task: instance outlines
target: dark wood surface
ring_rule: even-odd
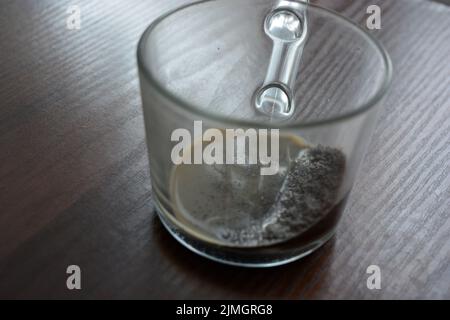
[[[367,5],[375,3],[382,7],[382,30],[375,32],[391,54],[395,69],[394,84],[385,104],[372,142],[335,238],[309,257],[286,266],[264,270],[251,270],[220,265],[197,256],[183,248],[164,230],[155,215],[152,199],[135,56],[136,44],[145,27],[160,14],[186,1],[174,0],[76,0],[82,10],[82,26],[80,31],[66,30],[66,10],[73,1],[39,0],[0,0],[0,298],[360,298],[377,299],[450,298],[450,8],[446,5],[423,0],[347,1],[318,1],[324,5],[337,10],[363,24]],[[80,265],[82,272],[82,291],[66,290],[66,267],[72,264]],[[366,268],[373,264],[380,266],[382,274],[382,290],[368,290]]]

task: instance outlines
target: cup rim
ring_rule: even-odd
[[[230,117],[205,110],[201,110],[189,102],[175,95],[165,88],[153,75],[148,66],[148,62],[144,55],[146,40],[157,26],[167,18],[175,14],[188,8],[210,2],[225,1],[223,0],[201,0],[192,3],[186,4],[169,11],[155,19],[146,29],[141,36],[138,44],[137,55],[138,67],[150,85],[154,87],[157,91],[174,104],[175,108],[179,109],[203,120],[208,120],[232,127],[242,127],[284,129],[300,129],[345,121],[358,116],[373,108],[386,94],[389,89],[392,82],[393,68],[392,62],[388,53],[379,40],[369,33],[356,23],[350,19],[333,10],[309,3],[307,7],[313,7],[315,10],[322,11],[346,23],[351,27],[369,42],[372,43],[381,56],[385,71],[382,83],[372,96],[353,110],[339,115],[323,119],[303,122],[287,123],[277,122],[273,124]]]

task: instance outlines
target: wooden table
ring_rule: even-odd
[[[149,174],[135,56],[137,41],[147,25],[160,14],[186,1],[174,0],[75,0],[81,9],[82,23],[79,31],[66,29],[67,10],[72,1],[40,0],[1,0],[0,9],[0,298],[208,298],[366,298],[370,299],[415,298],[450,298],[450,6],[423,0],[348,1],[324,0],[318,3],[339,11],[364,25],[367,5],[376,3],[382,7],[382,30],[375,32],[390,52],[395,66],[394,84],[377,127],[373,140],[335,238],[318,251],[304,259],[286,266],[264,270],[255,270],[225,266],[204,259],[183,248],[163,229],[154,212]],[[66,288],[66,268],[74,263],[82,269],[82,289],[70,291]],[[382,278],[382,290],[369,290],[366,285],[368,265],[380,266]]]

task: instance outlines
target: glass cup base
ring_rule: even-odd
[[[264,248],[253,248],[240,249],[218,246],[214,244],[194,238],[194,237],[178,227],[167,218],[168,213],[157,199],[155,199],[156,211],[163,225],[175,239],[185,247],[197,254],[213,261],[228,265],[253,268],[263,268],[274,267],[284,265],[298,260],[309,255],[318,249],[332,238],[335,234],[336,228],[334,228],[325,234],[311,242],[291,250],[277,250],[270,247]]]

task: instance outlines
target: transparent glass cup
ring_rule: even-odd
[[[199,2],[182,7],[167,14],[155,21],[142,36],[138,50],[138,60],[153,193],[159,217],[170,233],[181,243],[196,253],[214,260],[233,265],[263,267],[279,265],[298,259],[314,251],[333,236],[373,130],[378,109],[391,81],[392,66],[388,55],[378,42],[354,23],[332,11],[302,2],[262,0],[217,0]],[[297,15],[303,26],[300,31],[306,36],[300,49],[290,56],[287,49],[282,55],[267,30],[268,21],[276,20],[274,27],[287,22],[288,31],[295,31]],[[295,17],[273,17],[273,13],[293,4]],[[275,94],[260,95],[272,76]],[[289,46],[291,40],[283,40],[280,46]],[[262,96],[268,104],[259,103]]]

